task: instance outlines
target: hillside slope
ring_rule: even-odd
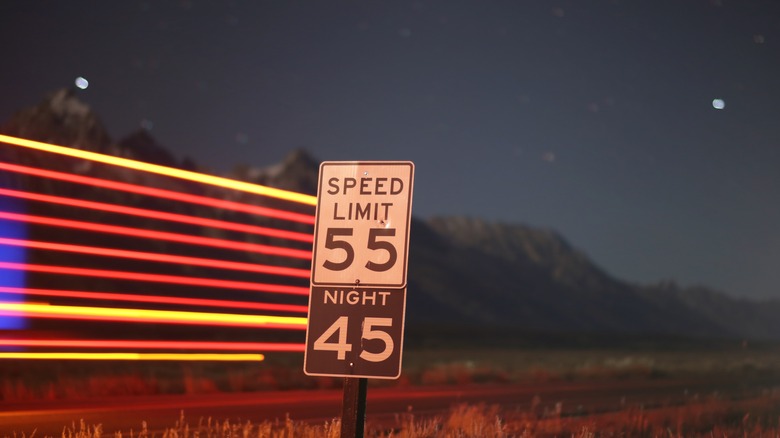
[[[410,255],[407,329],[414,333],[441,332],[465,333],[489,330],[516,333],[584,333],[600,335],[666,335],[714,338],[735,338],[780,339],[780,302],[756,302],[741,300],[701,287],[686,289],[668,285],[640,286],[615,278],[593,263],[584,252],[572,247],[562,236],[551,230],[465,217],[438,217],[427,219],[413,218]],[[22,110],[0,127],[0,132],[7,134],[178,167],[197,169],[197,164],[187,159],[180,160],[145,131],[135,132],[118,142],[113,142],[96,115],[70,92],[62,90],[52,94],[36,106]],[[161,187],[168,189],[249,202],[240,195],[167,178],[139,174],[107,166],[84,167],[84,163],[69,159],[57,159],[37,153],[0,148],[0,160]],[[319,162],[304,151],[293,151],[284,162],[268,168],[237,167],[230,177],[314,195]],[[85,188],[31,178],[5,175],[6,183],[66,197]],[[153,203],[155,208],[226,220],[247,220],[233,213],[159,201],[142,201]],[[93,189],[95,197],[113,203],[133,205],[138,201],[132,195]],[[211,251],[207,253],[246,262],[268,263],[268,257],[247,254],[239,255]],[[223,232],[202,228],[191,228],[189,232],[217,238]],[[46,214],[70,214],[65,207],[46,207]],[[49,280],[32,278],[31,283],[46,288]],[[104,215],[95,212],[93,217],[79,219],[100,222]],[[70,288],[84,287],[83,281],[69,280]],[[156,251],[169,252],[165,242],[158,242]],[[33,231],[39,236],[56,240],[44,230]],[[32,260],[43,260],[52,256],[35,253]],[[255,237],[238,236],[239,239],[260,243]],[[84,242],[94,241],[94,237],[84,234]],[[116,242],[133,246],[137,242]],[[206,295],[212,291],[193,291]],[[264,202],[273,207],[274,200]]]

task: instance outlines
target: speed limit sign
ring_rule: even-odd
[[[307,375],[357,377],[397,378],[400,374],[406,294],[408,248],[410,227],[414,166],[412,162],[323,162],[320,167],[317,210],[312,261],[311,288],[304,369]]]
[[[406,273],[414,164],[410,162],[323,162],[320,167],[320,173],[312,271],[312,285],[329,285],[352,286],[359,282],[360,286],[402,287],[406,286]]]

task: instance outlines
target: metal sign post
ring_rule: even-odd
[[[364,437],[364,431],[366,408],[367,384],[367,378],[344,378],[344,389],[342,409],[341,432],[341,437]]]
[[[403,345],[403,333],[405,316],[408,248],[411,217],[414,165],[410,162],[323,162],[320,168],[312,263],[311,285],[304,365],[304,373],[314,376],[345,377],[342,429],[342,437],[363,436],[367,378],[395,379],[400,376]]]

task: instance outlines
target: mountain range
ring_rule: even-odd
[[[652,285],[641,285],[618,279],[603,270],[554,230],[490,221],[474,217],[414,217],[411,227],[407,313],[407,340],[428,339],[444,342],[461,339],[510,345],[534,339],[591,337],[680,337],[705,340],[720,339],[780,340],[780,301],[749,301],[703,287],[682,287],[668,281]],[[198,171],[199,165],[190,158],[181,159],[161,145],[143,128],[119,141],[113,141],[95,113],[70,90],[58,90],[34,106],[22,110],[0,126],[4,134],[115,155],[168,166]],[[236,167],[227,177],[315,195],[319,161],[304,150],[292,151],[282,163],[266,168],[254,168],[245,164]],[[143,175],[102,165],[89,169],[79,169],[80,173],[240,201],[234,193],[152,175]],[[35,165],[44,160],[38,153],[0,149],[0,160]],[[45,183],[28,179],[10,183],[35,185],[38,192],[63,195],[78,189],[65,184]],[[159,205],[155,207],[231,220],[231,213],[188,210],[196,207]],[[72,171],[78,164],[65,159],[60,163],[47,162],[45,167]],[[268,259],[257,255],[225,255],[240,260],[266,263]],[[133,203],[132,195],[116,193],[95,195],[120,197],[112,202]],[[222,232],[198,228],[191,232],[214,237]],[[162,243],[159,252],[169,250]],[[101,221],[99,212],[92,220]],[[290,264],[305,268],[300,262]],[[95,239],[84,234],[84,240]]]

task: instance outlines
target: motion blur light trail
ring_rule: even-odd
[[[163,323],[172,324],[200,324],[216,326],[239,326],[302,330],[306,329],[307,319],[303,317],[240,314],[191,312],[105,307],[61,306],[42,304],[0,302],[0,314],[21,315],[26,317],[43,318],[75,319],[84,320]]]
[[[160,361],[262,361],[266,358],[261,354],[225,354],[203,353],[128,353],[117,352],[95,353],[71,352],[0,352],[0,359],[33,359],[56,360],[137,360]]]
[[[24,321],[32,331],[6,331],[0,342],[0,359],[99,360],[245,360],[258,361],[265,359],[261,352],[303,352],[303,342],[273,341],[281,332],[294,333],[305,330],[307,306],[299,301],[308,295],[309,268],[314,219],[315,196],[72,148],[1,135],[0,146],[25,149],[1,157],[20,157],[18,163],[0,162],[5,183],[0,189],[0,252],[20,254],[20,258],[0,257],[0,321]],[[139,178],[132,172],[144,172],[222,188],[217,191],[191,185],[178,185],[182,191],[134,183],[166,184],[165,178]],[[107,174],[104,167],[46,158],[49,153],[133,170]],[[114,330],[120,324],[124,339],[103,339],[106,326]],[[67,333],[63,338],[40,338],[41,333]],[[304,205],[284,210],[279,200]],[[204,336],[202,327],[209,327],[209,339],[192,339],[187,336]],[[272,204],[265,205],[254,196],[275,198]],[[261,332],[263,342],[239,341],[253,337]],[[160,291],[155,293],[145,290],[147,282]],[[269,276],[279,277],[278,284],[268,283]],[[211,289],[220,297],[203,296]],[[133,303],[130,307],[116,307],[120,302]],[[27,166],[22,163],[39,163],[42,167]],[[239,196],[230,195],[230,190],[244,193]],[[33,296],[48,302],[32,302]],[[161,329],[173,325],[183,329]]]
[[[311,251],[282,247],[227,240],[197,236],[193,236],[174,233],[97,223],[13,213],[0,211],[0,219],[16,221],[96,232],[137,237],[141,236],[146,238],[204,246],[208,246],[234,250],[302,259],[311,260],[312,256]]]
[[[309,243],[313,243],[313,235],[309,234],[250,225],[164,212],[92,201],[20,191],[16,190],[0,189],[0,195],[9,196],[29,200],[68,206],[154,219],[183,223],[200,226],[217,228],[251,234],[294,240]]]
[[[71,339],[0,339],[0,346],[19,347],[17,346],[38,347],[83,348],[143,349],[198,350],[233,351],[265,351],[304,352],[305,344],[289,343],[230,342],[186,341],[158,341],[136,340],[93,340]]]
[[[29,248],[103,256],[169,263],[176,263],[180,264],[259,273],[305,278],[309,278],[310,270],[225,261],[213,259],[205,259],[192,257],[134,251],[97,247],[15,239],[11,239],[0,237],[0,245],[18,246]]]
[[[3,135],[0,135],[0,142],[37,150],[128,168],[211,185],[299,203],[314,206],[316,205],[316,197],[308,195],[215,176],[128,159],[81,150]]]
[[[44,289],[20,288],[0,286],[0,293],[23,295],[57,297],[98,300],[99,301],[122,301],[144,303],[169,304],[189,306],[219,307],[226,308],[237,308],[251,310],[271,311],[306,314],[308,310],[307,306],[302,305],[282,304],[258,302],[235,301],[178,297],[152,295],[148,296],[115,293]]]
[[[35,272],[105,278],[131,281],[152,282],[220,288],[234,289],[295,295],[309,295],[309,288],[301,287],[237,281],[195,277],[188,277],[158,274],[149,274],[145,273],[82,268],[62,266],[27,264],[0,262],[0,269],[23,270],[29,272]]]
[[[25,263],[27,260],[24,248],[4,246],[0,245],[0,262],[21,263]],[[26,271],[15,271],[5,270],[0,272],[0,283],[14,287],[23,287],[26,283]],[[0,234],[23,239],[27,237],[27,230],[23,224],[5,221],[0,221]],[[14,330],[23,329],[26,325],[23,318],[15,317],[0,318],[0,330]],[[22,203],[15,199],[0,197],[0,209],[4,210],[19,211],[23,208]],[[0,184],[5,183],[4,179],[0,178]]]
[[[75,183],[155,197],[165,199],[190,203],[221,209],[230,210],[313,225],[315,220],[315,216],[247,204],[211,198],[184,193],[91,177],[60,172],[0,162],[0,170],[3,170]]]

